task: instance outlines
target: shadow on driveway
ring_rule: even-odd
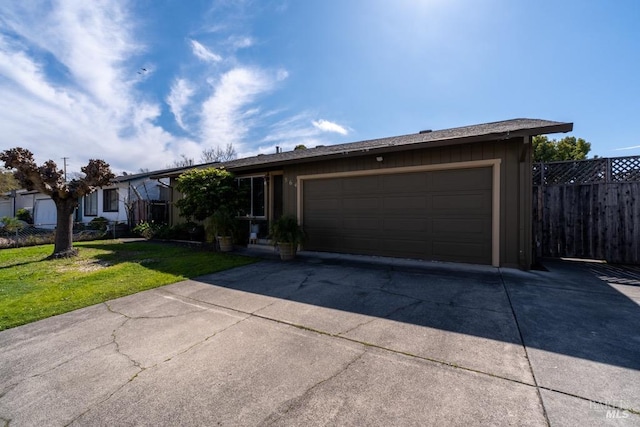
[[[600,264],[549,261],[545,264],[549,271],[526,271],[441,263],[405,262],[364,257],[322,256],[302,255],[296,262],[266,261],[242,268],[200,277],[198,281],[225,288],[275,298],[270,305],[246,306],[247,312],[358,341],[538,386],[544,389],[615,407],[640,411],[640,287],[625,269],[608,266],[605,275]],[[333,310],[333,316],[314,316],[320,308]],[[559,395],[552,393],[545,398],[551,406]],[[214,303],[221,297],[212,293],[209,302]]]
[[[600,264],[546,261],[549,271],[523,271],[476,266],[432,263],[411,263],[399,266],[392,263],[336,258],[315,258],[309,255],[291,263],[264,262],[251,266],[200,277],[198,281],[252,293],[344,311],[518,344],[522,343],[519,334],[513,334],[503,328],[503,322],[512,322],[514,310],[527,341],[527,345],[551,352],[631,369],[640,370],[640,281],[619,267],[614,278],[608,266],[609,279],[624,284],[612,285],[598,278],[604,266]]]

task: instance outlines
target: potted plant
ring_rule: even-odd
[[[235,215],[228,209],[222,208],[215,211],[207,220],[205,227],[208,242],[212,243],[217,240],[221,252],[228,252],[233,250],[233,234],[237,227],[237,221]]]
[[[299,224],[295,215],[283,215],[272,223],[270,229],[270,236],[273,244],[279,248],[280,256],[282,260],[291,260],[295,257],[298,247],[305,239],[305,232]]]

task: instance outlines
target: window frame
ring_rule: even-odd
[[[110,189],[103,189],[103,212],[119,212],[119,196],[117,187]],[[111,194],[115,193],[115,198],[113,201]],[[115,207],[112,206],[113,203],[115,203]]]
[[[268,198],[267,183],[267,177],[264,175],[251,175],[247,176],[243,176],[235,177],[239,188],[242,180],[249,180],[248,188],[249,192],[248,196],[249,211],[242,215],[239,211],[238,216],[241,218],[247,218],[266,219],[267,217]],[[263,191],[262,200],[262,215],[255,215],[256,209],[254,205],[255,198],[254,197],[254,189],[255,185],[253,181],[257,179],[262,180]]]
[[[85,195],[83,198],[83,216],[88,217],[94,217],[98,216],[98,191],[94,191]],[[89,199],[93,199],[93,203],[88,203]],[[91,212],[88,211],[89,208],[93,208],[93,211]]]

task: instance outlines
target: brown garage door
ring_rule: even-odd
[[[308,238],[305,248],[311,250],[335,252],[491,264],[492,168],[479,168],[366,176],[305,180],[303,190],[303,219]]]

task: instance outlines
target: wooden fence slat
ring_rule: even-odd
[[[604,259],[612,263],[640,264],[640,182],[612,182],[564,185],[547,185],[533,186],[533,238],[536,255],[546,257],[572,257],[596,259]]]

